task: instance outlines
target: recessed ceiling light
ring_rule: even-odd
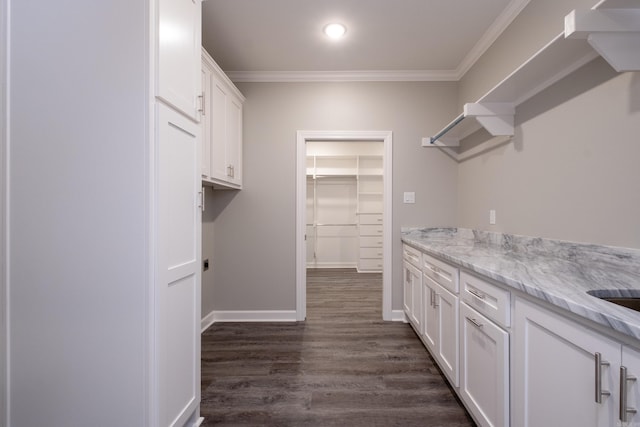
[[[344,25],[337,23],[333,23],[326,25],[323,30],[325,34],[329,37],[333,39],[338,39],[342,37],[346,32],[346,28]]]

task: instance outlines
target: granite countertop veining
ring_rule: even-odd
[[[640,296],[640,250],[554,240],[457,228],[402,228],[402,241],[422,251],[463,267],[527,294],[636,339],[640,339],[640,313],[599,299],[588,294],[587,291],[608,291],[614,296]]]

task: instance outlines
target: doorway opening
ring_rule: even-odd
[[[391,298],[392,294],[391,230],[392,224],[391,193],[392,185],[392,132],[385,131],[298,131],[297,138],[296,275],[296,318],[300,321],[306,318],[306,299],[307,267],[334,268],[350,267],[362,272],[382,272],[382,320],[392,320]]]

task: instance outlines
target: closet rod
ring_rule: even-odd
[[[466,115],[462,114],[457,117],[449,124],[436,135],[430,138],[430,144],[432,144],[443,136],[456,126],[465,119]]]
[[[317,226],[356,226],[359,224],[355,223],[318,223],[314,225]]]

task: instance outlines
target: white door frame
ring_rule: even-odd
[[[383,320],[392,321],[392,161],[392,131],[298,131],[296,149],[297,154],[296,181],[296,320],[303,321],[306,317],[306,243],[305,239],[306,229],[306,142],[311,141],[379,141],[384,143],[383,170],[383,289],[382,306]]]

